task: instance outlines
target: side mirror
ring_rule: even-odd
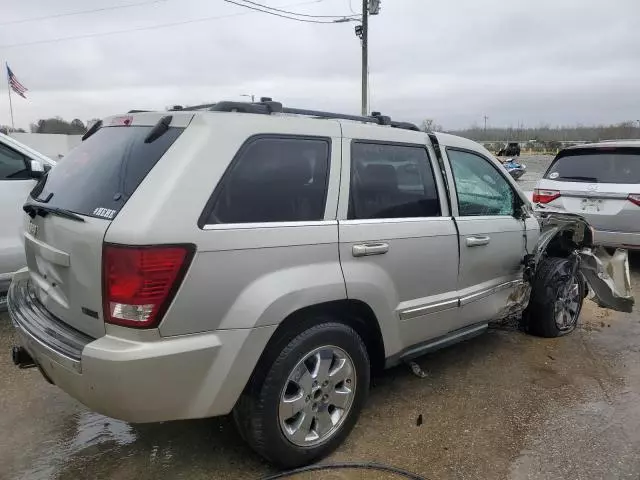
[[[45,172],[45,167],[40,161],[36,160],[31,160],[30,165],[30,169],[31,177],[35,179],[41,179]]]

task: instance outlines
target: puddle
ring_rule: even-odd
[[[19,478],[31,480],[46,480],[55,477],[55,472],[60,468],[73,456],[93,447],[104,448],[108,449],[133,444],[136,440],[136,436],[129,424],[87,411],[73,416],[70,420],[71,425],[64,436],[69,440],[62,440],[56,437],[45,439],[38,447],[39,454],[32,466],[24,471]]]

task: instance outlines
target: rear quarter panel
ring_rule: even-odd
[[[224,329],[236,329],[279,324],[291,311],[315,303],[346,298],[344,283],[339,263],[336,214],[340,169],[340,127],[337,122],[300,118],[293,123],[290,118],[236,113],[209,113],[194,116],[190,125],[149,174],[113,222],[104,241],[132,245],[190,243],[196,245],[196,253],[189,270],[174,300],[158,328],[162,336],[187,334]],[[198,220],[213,191],[240,147],[251,136],[265,133],[309,136],[312,131],[314,136],[332,138],[332,160],[325,216],[321,222],[304,222],[214,225],[198,228]]]

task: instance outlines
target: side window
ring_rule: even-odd
[[[514,214],[514,193],[512,187],[494,166],[484,157],[469,152],[452,149],[446,149],[451,164],[457,192],[459,212],[459,216],[509,216]]]
[[[224,175],[220,191],[216,193],[215,203],[207,223],[289,222],[294,221],[315,221],[324,219],[324,214],[329,167],[330,140],[283,137],[264,137],[251,140],[241,149],[230,170]]]
[[[420,146],[379,144],[354,141],[351,148],[351,180],[349,214],[349,219],[405,218],[416,217],[434,217],[442,215],[434,176],[426,149]]]
[[[0,180],[14,180],[27,179],[31,178],[25,158],[20,154],[9,148],[4,145],[0,144]]]

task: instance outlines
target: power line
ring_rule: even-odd
[[[108,36],[134,32],[166,28],[188,24],[240,16],[251,14],[253,12],[237,12],[237,13],[199,18],[183,21],[160,24],[149,26],[118,30],[105,32],[101,32],[64,37],[60,37],[51,39],[3,45],[0,45],[0,49],[5,48],[5,49],[19,47],[30,46],[51,43],[55,43],[79,39]],[[317,3],[318,0],[306,1],[282,6],[299,6],[312,3]],[[332,22],[318,22],[321,23],[334,23]]]
[[[263,8],[291,15],[309,18],[342,18],[351,17],[351,15],[314,15],[299,13],[272,7],[252,1],[248,0],[239,0],[244,3],[251,4]]]
[[[49,19],[71,16],[94,13],[140,6],[161,3],[169,0],[151,0],[132,4],[119,5],[94,9],[72,12],[29,18],[9,21],[7,22],[0,22],[0,26],[4,26],[38,21]]]
[[[323,21],[323,20],[306,19],[293,17],[267,10],[262,9],[243,3],[238,2],[233,0],[223,0],[223,1],[252,10],[264,13],[283,18],[307,23],[326,24],[331,24],[335,23],[334,20]]]

